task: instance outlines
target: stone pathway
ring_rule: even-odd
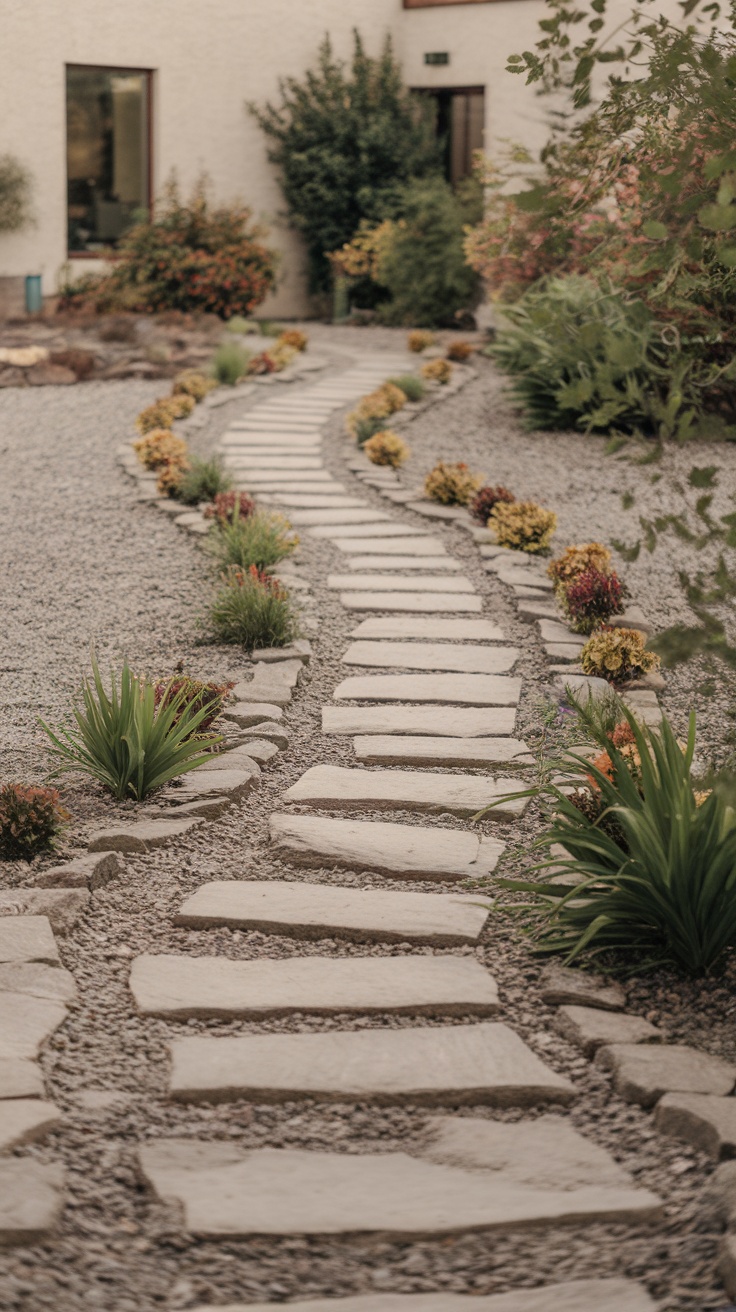
[[[577,1088],[533,1053],[503,1016],[495,981],[475,959],[451,954],[477,942],[489,912],[466,892],[399,892],[280,880],[212,881],[186,899],[174,920],[182,926],[243,928],[296,938],[406,944],[397,957],[293,956],[273,962],[149,953],[133,961],[130,984],[140,1012],[177,1021],[293,1017],[296,1031],[182,1035],[173,1041],[169,1095],[180,1102],[296,1102],[302,1099],[455,1108],[465,1104],[518,1109],[514,1122],[442,1114],[428,1121],[420,1152],[386,1152],[369,1140],[351,1152],[272,1148],[247,1151],[225,1142],[174,1138],[148,1141],[138,1151],[141,1173],[161,1202],[178,1204],[184,1232],[202,1238],[371,1234],[407,1238],[608,1220],[627,1226],[658,1218],[663,1206],[561,1113],[525,1114],[552,1105],[563,1109],[574,1102]],[[487,769],[531,760],[525,743],[512,737],[522,682],[512,674],[518,655],[441,539],[347,491],[326,469],[320,450],[321,429],[333,414],[407,366],[406,359],[382,356],[315,384],[306,395],[269,398],[227,429],[221,449],[238,483],[265,504],[284,508],[295,525],[342,559],[327,582],[346,610],[373,613],[355,626],[341,662],[364,672],[337,678],[321,724],[324,735],[353,735],[355,766],[315,763],[281,796],[281,808],[269,817],[272,853],[296,872],[304,865],[444,884],[488,876],[504,848],[503,832],[524,809],[524,801],[508,802],[493,818],[494,837],[422,821],[428,814],[468,817],[518,784]],[[645,1291],[626,1280],[584,1281],[482,1299],[438,1293],[323,1299],[290,1306],[312,1312],[588,1312],[654,1312]],[[300,659],[260,663],[253,681],[238,686],[228,717],[258,733],[277,724],[301,670]],[[561,1021],[601,1045],[618,1016],[600,1011],[597,1032],[572,1004]],[[306,577],[289,564],[280,573],[303,602],[306,627],[317,628]],[[297,1023],[309,1014],[335,1017],[333,1028],[315,1034]],[[379,1028],[345,1029],[341,1017],[381,1016]],[[359,818],[397,809],[402,821]],[[415,955],[419,944],[442,948],[443,956]],[[529,570],[530,590],[543,594],[541,574]],[[389,488],[394,476],[376,470],[375,486]],[[636,1078],[622,1061],[616,1078]]]

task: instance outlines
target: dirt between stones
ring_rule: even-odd
[[[498,981],[502,1019],[552,1068],[575,1082],[581,1094],[568,1114],[573,1125],[610,1151],[640,1185],[663,1195],[667,1220],[651,1232],[600,1223],[556,1231],[450,1238],[439,1243],[293,1239],[216,1243],[191,1241],[178,1231],[176,1219],[143,1189],[134,1154],[141,1140],[171,1136],[234,1141],[239,1145],[385,1151],[418,1148],[429,1113],[421,1107],[375,1108],[350,1103],[321,1106],[308,1100],[274,1106],[177,1106],[166,1099],[170,1042],[175,1035],[309,1032],[442,1023],[422,1018],[292,1016],[259,1022],[165,1022],[137,1017],[127,985],[130,959],[140,952],[218,954],[237,960],[305,955],[386,956],[432,950],[406,945],[293,940],[250,931],[175,929],[169,917],[204,881],[246,875],[403,890],[407,884],[367,874],[293,870],[268,854],[267,820],[283,792],[313,763],[352,764],[351,739],[320,734],[320,713],[345,670],[338,661],[358,620],[344,611],[325,579],[341,567],[337,550],[304,535],[300,562],[319,606],[314,658],[283,718],[293,733],[290,747],[265,768],[257,797],[167,848],[124,858],[124,876],[96,892],[86,915],[62,943],[63,961],[76,977],[81,1003],[47,1046],[42,1060],[49,1095],[65,1111],[64,1124],[43,1143],[23,1150],[38,1161],[63,1161],[68,1169],[67,1203],[60,1232],[51,1243],[0,1254],[0,1302],[13,1312],[89,1308],[128,1312],[247,1300],[275,1301],[373,1291],[490,1293],[553,1281],[624,1275],[646,1284],[665,1312],[706,1312],[727,1302],[715,1275],[718,1228],[699,1201],[711,1164],[700,1154],[656,1135],[650,1115],[613,1095],[609,1079],[551,1028],[552,1010],[541,1002],[536,982],[541,968],[509,921],[492,916],[479,947],[460,950],[484,963]],[[12,475],[26,498],[30,475],[20,453],[23,443],[39,439],[30,459],[37,507],[50,497],[66,533],[46,623],[62,634],[61,650],[50,657],[47,632],[13,655],[22,705],[12,706],[13,749],[26,750],[33,703],[47,714],[57,710],[86,660],[87,645],[99,622],[105,658],[124,649],[139,666],[185,653],[192,673],[231,678],[238,662],[232,650],[194,646],[190,604],[206,592],[207,566],[186,537],[151,507],[136,503],[127,480],[112,467],[112,444],[130,434],[135,414],[155,389],[137,383],[53,393],[62,417],[63,459],[53,443],[44,462],[41,438],[51,393],[20,392],[0,397],[14,450]],[[654,1022],[670,1040],[693,1041],[720,1055],[734,1055],[726,1030],[723,983],[688,985],[661,976],[631,985],[629,1010]],[[455,528],[432,523],[486,600],[486,613],[522,651],[517,668],[524,690],[516,736],[539,735],[539,701],[548,680],[537,630],[518,619],[507,589],[482,569],[475,546]],[[411,439],[419,451],[425,424],[452,435],[460,458],[468,404],[480,408],[492,391],[483,377],[414,424]],[[532,809],[512,827],[484,820],[479,828],[510,843],[503,870],[519,865],[540,822]],[[68,795],[86,827],[131,813],[98,798],[91,789],[73,788]],[[361,485],[346,471],[338,418],[325,449],[326,464],[352,491]],[[40,517],[20,517],[16,553],[24,560],[39,532]],[[510,1122],[535,1113],[472,1107],[463,1113]],[[38,622],[42,597],[37,591],[23,603],[26,628]],[[90,605],[71,605],[74,594],[103,597],[103,621],[96,621]],[[209,430],[196,436],[203,451],[227,423],[220,410]],[[98,490],[87,497],[76,477],[92,463]],[[104,500],[104,518],[71,532],[94,508],[96,496]],[[420,821],[466,831],[467,823],[445,815]],[[32,873],[5,868],[3,882],[32,882]],[[450,892],[458,886],[426,883],[411,888]],[[588,535],[605,536],[605,526],[588,518]],[[396,516],[423,527],[424,521],[400,507]],[[391,819],[411,824],[415,815],[396,811]],[[38,751],[15,759],[38,767]],[[110,1098],[84,1098],[90,1090],[109,1092]],[[373,345],[363,333],[348,344]]]

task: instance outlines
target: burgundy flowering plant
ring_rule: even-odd
[[[615,572],[605,572],[592,565],[560,586],[558,597],[571,628],[576,632],[589,634],[612,617],[623,612],[623,601],[627,592],[626,587]]]
[[[255,501],[245,492],[225,491],[216,494],[211,504],[207,506],[204,512],[206,518],[215,518],[219,523],[248,518],[255,512]]]
[[[495,505],[501,502],[510,503],[515,501],[514,495],[503,485],[492,486],[486,485],[479,490],[470,502],[468,508],[472,518],[478,523],[485,527]]]
[[[61,804],[59,792],[53,788],[6,783],[0,786],[0,857],[8,859],[24,859],[29,861],[38,853],[53,847],[55,840],[61,829],[69,819],[69,814]]]

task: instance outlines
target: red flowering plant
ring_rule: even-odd
[[[61,829],[69,819],[69,814],[61,804],[59,792],[53,788],[6,783],[0,787],[0,857],[10,859],[24,859],[30,862],[36,854],[53,847]]]
[[[206,507],[204,512],[205,518],[214,518],[221,523],[250,517],[255,511],[255,503],[247,492],[224,491],[216,494],[211,504]]]
[[[515,497],[508,489],[501,485],[493,486],[482,486],[469,503],[468,508],[472,518],[481,525],[486,526],[494,506],[500,502],[511,503],[515,501]]]
[[[560,586],[557,596],[570,626],[575,632],[589,634],[612,617],[623,612],[623,600],[627,593],[626,587],[615,572],[605,572],[591,564],[587,569],[576,575]]]

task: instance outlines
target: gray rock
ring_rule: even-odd
[[[66,934],[79,919],[89,904],[90,894],[86,888],[74,887],[70,888],[28,888],[9,890],[0,890],[0,917],[11,915],[47,916],[53,932],[62,935]]]
[[[57,946],[48,917],[40,915],[26,916],[0,917],[0,963],[36,962],[51,965],[60,965],[60,960]]]
[[[337,886],[273,880],[249,881],[217,881],[203,885],[185,903],[174,919],[175,924],[201,928],[216,925],[259,930],[265,933],[290,934],[298,938],[344,938],[365,942],[408,942],[441,946],[455,946],[476,943],[488,918],[489,908],[481,905],[476,897],[459,894],[433,894],[406,892],[365,891]]]
[[[379,535],[338,538],[335,544],[340,552],[355,555],[374,554],[388,557],[395,556],[429,557],[444,555],[445,549],[441,538],[428,536],[402,537],[397,536],[380,539]]]
[[[577,698],[585,702],[586,698],[598,700],[610,695],[613,687],[606,680],[593,676],[575,674],[566,672],[558,677],[558,682],[565,689],[569,688]]]
[[[52,1000],[63,1003],[70,1003],[76,1000],[77,990],[73,975],[69,971],[57,966],[51,966],[30,962],[16,962],[0,965],[0,990],[4,993],[18,993],[37,998]]]
[[[0,993],[0,1059],[21,1058],[36,1058],[43,1043],[67,1017],[67,1007],[62,1001],[16,992]]]
[[[0,1246],[27,1245],[43,1241],[56,1227],[60,1217],[63,1198],[64,1171],[59,1165],[48,1165],[26,1158],[9,1158],[0,1161]]]
[[[28,1058],[18,1057],[4,1057],[0,1054],[0,1100],[24,1098],[36,1098],[43,1097],[44,1089],[42,1073],[36,1062]]]
[[[52,1129],[56,1128],[62,1119],[59,1109],[52,1103],[36,1098],[27,1099],[15,1098],[0,1101],[0,1152],[6,1152],[20,1145],[41,1139]]]
[[[242,727],[247,727],[259,724],[261,720],[280,721],[283,717],[283,711],[280,706],[270,703],[261,703],[256,701],[252,703],[244,702],[227,707],[223,713],[223,718],[233,722]]]
[[[498,803],[493,812],[494,817],[501,819],[522,814],[527,804],[527,799],[521,798],[505,801],[506,796],[519,791],[518,780],[484,776],[403,770],[372,771],[319,764],[307,770],[296,783],[283,794],[283,801],[304,802],[333,809],[368,810],[400,809],[439,814],[444,812],[470,817],[493,802]]]
[[[588,1280],[523,1289],[516,1292],[484,1296],[456,1294],[451,1292],[416,1294],[377,1293],[345,1298],[312,1299],[288,1303],[289,1312],[592,1312],[656,1312],[655,1305],[642,1287],[624,1279]],[[231,1304],[219,1312],[273,1312],[273,1304]],[[198,1306],[191,1312],[216,1312],[212,1307]]]
[[[513,734],[516,720],[516,707],[468,708],[460,706],[445,707],[434,705],[388,705],[369,706],[327,706],[322,709],[322,733],[330,734],[410,735],[417,736],[470,738]]]
[[[553,1026],[558,1033],[581,1048],[587,1056],[592,1056],[598,1048],[604,1045],[652,1043],[659,1042],[663,1037],[660,1031],[643,1018],[605,1011],[598,1008],[572,1005],[566,1005],[559,1008],[553,1020]]]
[[[130,985],[137,1007],[142,1013],[173,1018],[204,1017],[259,1018],[305,1012],[323,1015],[364,1014],[491,1015],[499,1010],[496,982],[478,962],[470,958],[446,956],[414,956],[383,958],[292,957],[282,960],[234,961],[219,957],[143,955],[132,962]]]
[[[356,676],[345,679],[337,686],[333,694],[334,700],[421,702],[434,702],[447,705],[482,706],[517,706],[521,691],[521,679],[499,675],[464,674],[391,674]]]
[[[599,1048],[595,1063],[603,1069],[613,1071],[615,1089],[626,1101],[636,1102],[645,1107],[652,1107],[663,1094],[670,1092],[712,1094],[724,1097],[732,1092],[736,1083],[736,1066],[702,1051],[685,1045],[661,1045],[654,1047],[625,1044],[616,1044]]]
[[[450,829],[306,816],[284,815],[270,816],[270,835],[278,858],[299,865],[366,869],[398,877],[448,880],[484,877],[495,865],[505,845],[488,839],[488,846],[482,853],[480,841],[475,834]]]
[[[718,1267],[718,1273],[729,1297],[736,1298],[736,1234],[730,1233],[724,1236],[721,1245]]]
[[[250,751],[250,743],[254,741],[264,741],[272,743],[280,750],[284,750],[290,745],[290,731],[284,726],[280,726],[268,721],[262,721],[248,729],[243,740]]]
[[[569,1104],[576,1096],[574,1086],[544,1065],[509,1027],[492,1021],[472,1025],[328,1032],[309,1034],[272,1034],[230,1038],[188,1037],[172,1042],[171,1096],[184,1100],[229,1100],[238,1097],[259,1101],[287,1101],[299,1096],[330,1100],[356,1099],[387,1104],[484,1103],[493,1106],[528,1106],[544,1103]]]
[[[260,768],[255,760],[250,759],[250,765],[247,769],[242,758],[238,768],[227,768],[199,769],[186,776],[182,784],[169,794],[170,799],[183,802],[187,801],[225,797],[230,800],[240,800],[247,796],[256,785],[260,772]]]
[[[543,1001],[551,1005],[578,1005],[610,1011],[621,1010],[626,1004],[626,993],[620,985],[603,977],[590,974],[584,971],[561,966],[554,962],[547,965],[540,976],[540,990]]]
[[[255,649],[251,654],[252,659],[257,662],[278,663],[288,660],[298,660],[303,663],[308,663],[312,655],[312,645],[307,639],[297,639],[291,644],[282,648],[269,648]]]
[[[93,854],[77,857],[62,865],[33,874],[37,887],[47,887],[60,886],[65,888],[86,887],[92,890],[105,886],[122,873],[123,868],[118,856],[114,851],[101,854]]]
[[[184,836],[203,821],[198,818],[191,818],[184,820],[146,820],[98,832],[92,836],[89,845],[89,851],[145,852]]]
[[[659,1101],[655,1110],[655,1125],[660,1132],[685,1142],[717,1160],[736,1157],[736,1098],[694,1093],[667,1093]]]
[[[474,594],[476,589],[468,577],[445,574],[423,576],[415,575],[405,577],[388,573],[369,574],[351,573],[345,574],[328,575],[327,586],[332,590],[359,589],[375,592],[384,591],[393,592],[440,593],[445,592]]]
[[[584,637],[577,635],[565,624],[552,619],[540,618],[538,622],[542,638],[546,643],[559,643],[575,645],[578,649],[582,648],[586,640]]]
[[[386,517],[382,522],[358,524],[353,522],[338,524],[325,524],[314,526],[308,530],[310,537],[334,540],[378,538],[417,536],[426,536],[426,530],[419,528],[415,528],[399,521],[391,521]]]
[[[424,592],[418,591],[398,593],[386,591],[371,592],[366,590],[343,592],[339,594],[341,604],[347,609],[358,611],[433,613],[479,613],[483,610],[481,597],[469,595],[455,595],[450,592]]]
[[[525,743],[513,738],[478,738],[411,736],[396,734],[355,737],[353,743],[356,760],[367,764],[390,765],[408,764],[434,766],[486,767],[512,763],[533,763],[534,759]],[[515,779],[513,792],[523,785]]]
[[[345,664],[367,667],[397,668],[433,671],[452,671],[464,673],[499,674],[511,670],[518,659],[519,653],[517,648],[500,646],[481,646],[470,644],[371,641],[360,640],[352,643],[343,655],[341,661]]]

